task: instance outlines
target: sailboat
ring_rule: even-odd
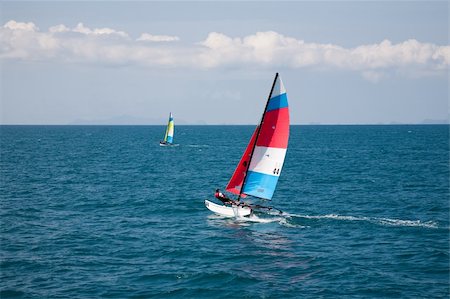
[[[163,141],[160,141],[160,146],[170,146],[175,144],[173,144],[174,128],[174,122],[172,113],[170,111],[169,118],[165,134]]]
[[[266,207],[259,205],[254,205],[247,203],[242,200],[248,196],[266,200],[271,200],[275,191],[285,158],[288,145],[290,123],[288,102],[285,88],[281,79],[278,73],[276,73],[260,122],[256,127],[244,152],[237,166],[226,187],[227,191],[238,196],[237,200],[218,198],[225,204],[221,205],[205,199],[205,206],[213,212],[222,216],[231,217],[243,217],[252,215],[254,209],[259,209],[263,208],[279,210],[272,207]]]

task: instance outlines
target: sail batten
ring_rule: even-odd
[[[285,88],[277,72],[260,124],[256,128],[246,149],[226,189],[231,192],[240,196],[249,195],[265,199],[272,199],[284,162],[288,144],[289,134],[289,109],[287,96]]]

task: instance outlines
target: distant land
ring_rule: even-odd
[[[12,124],[4,123],[0,123],[0,125],[166,125],[168,120],[165,118],[144,118],[125,115],[102,119],[77,119],[68,123],[42,123],[30,124],[10,123]],[[389,122],[365,123],[335,123],[319,122],[297,123],[293,123],[290,125],[428,125],[445,124],[450,125],[450,119],[427,119],[416,123],[406,123],[393,121]],[[179,118],[174,120],[176,125],[255,125],[255,123],[208,123],[201,120],[189,121]]]
[[[167,125],[167,118],[143,118],[126,115],[122,115],[120,116],[116,116],[104,119],[92,119],[94,120],[78,119],[66,125]],[[450,124],[450,119],[426,119],[417,123],[405,123],[393,121],[384,123],[383,122],[371,123],[332,123],[320,122],[298,123],[294,123],[291,125],[399,125],[422,124]],[[193,121],[187,121],[178,117],[175,121],[176,125],[256,125],[253,123],[244,124],[218,123],[210,124],[201,120]]]

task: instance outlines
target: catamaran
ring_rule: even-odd
[[[169,118],[165,134],[163,141],[160,141],[160,146],[166,146],[175,145],[173,144],[174,128],[174,122],[172,113],[170,111]]]
[[[271,200],[273,196],[284,162],[288,144],[290,123],[288,102],[285,88],[278,73],[276,73],[263,114],[259,123],[256,127],[244,152],[237,166],[226,187],[226,191],[238,196],[236,200],[226,198],[218,197],[224,204],[220,205],[205,199],[205,206],[214,213],[227,217],[242,217],[251,216],[254,209],[274,209],[280,211],[272,207],[267,207],[259,205],[253,205],[240,200],[249,196],[260,199]]]

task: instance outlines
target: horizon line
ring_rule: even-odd
[[[416,123],[354,123],[310,123],[290,124],[290,126],[382,126],[421,125],[450,125],[450,121],[448,122],[438,122]],[[0,126],[75,126],[73,127],[80,126],[165,126],[168,124],[0,124]],[[179,124],[176,126],[255,126],[255,124]]]

